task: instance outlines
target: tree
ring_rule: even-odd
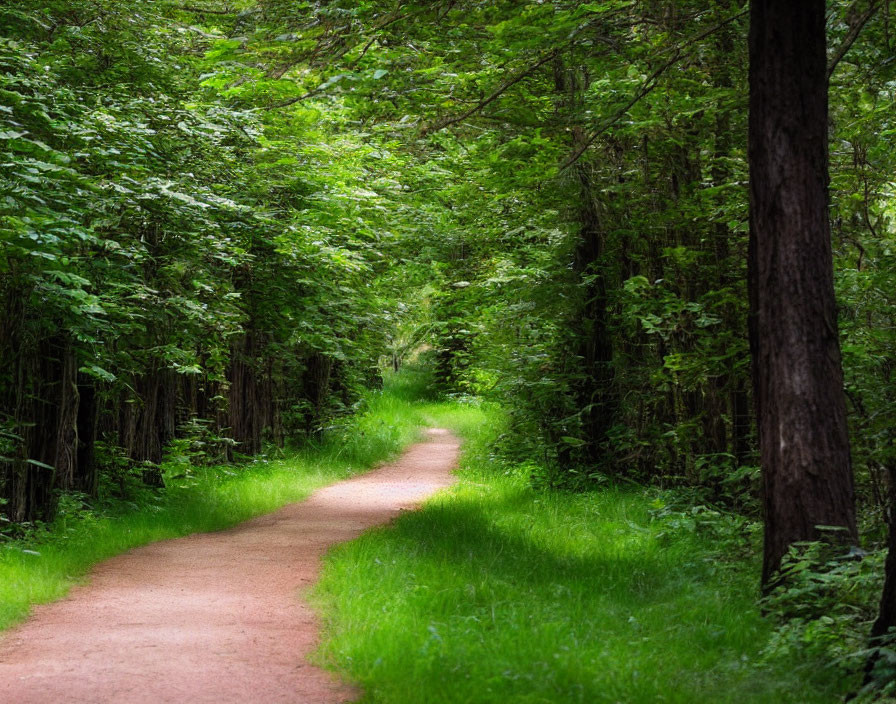
[[[192,26],[198,9],[158,3],[147,9],[130,0],[25,1],[13,12],[0,12],[0,190],[5,194],[0,205],[0,521],[18,523],[52,518],[59,493],[74,490],[93,498],[126,493],[132,481],[160,485],[162,462],[175,443],[196,448],[195,463],[257,453],[265,443],[304,438],[355,405],[362,389],[375,381],[377,359],[384,350],[391,299],[367,281],[386,271],[384,202],[395,189],[393,161],[335,125],[343,119],[337,109],[327,121],[296,103],[287,113],[247,111],[234,103],[229,68],[241,42],[229,39],[221,28],[242,22],[237,12],[214,12],[209,32]],[[168,31],[187,22],[191,31]]]
[[[857,541],[853,485],[838,334],[828,210],[828,111],[825,6],[823,0],[794,3],[784,0],[755,0],[751,3],[749,156],[750,168],[750,241],[748,270],[754,391],[759,430],[766,530],[762,583],[768,589],[789,547],[799,541],[826,539]]]

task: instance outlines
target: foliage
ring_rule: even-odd
[[[182,12],[161,2],[151,7],[122,0],[114,3],[26,3],[0,16],[0,74],[3,201],[0,205],[0,297],[4,302],[0,391],[5,448],[0,487],[14,521],[51,517],[55,489],[80,489],[95,495],[104,470],[118,481],[129,471],[98,457],[93,447],[103,436],[139,468],[162,462],[164,445],[202,435],[214,438],[216,459],[258,453],[264,443],[317,432],[334,416],[351,412],[361,389],[370,384],[386,344],[386,325],[392,306],[364,281],[382,267],[382,197],[360,185],[377,167],[369,167],[371,149],[359,138],[330,139],[342,119],[335,110],[326,124],[304,110],[304,120],[263,119],[241,106],[233,106],[212,77],[225,58],[218,28],[182,24]],[[378,167],[386,191],[392,163]]]
[[[878,607],[877,598],[882,586],[884,551],[867,554],[857,551],[846,554],[832,554],[831,546],[823,543],[809,543],[793,546],[782,567],[782,583],[763,599],[762,605],[768,616],[777,622],[777,629],[763,651],[766,659],[803,652],[837,669],[843,677],[849,677],[862,668],[867,657],[868,633]]]
[[[740,0],[631,2],[417,0],[180,2],[25,0],[0,10],[0,499],[4,532],[24,532],[72,512],[71,501],[165,500],[166,490],[146,484],[203,483],[210,464],[241,459],[234,472],[252,474],[251,458],[322,446],[341,436],[347,458],[382,452],[400,437],[349,421],[388,368],[418,362],[430,369],[400,378],[401,394],[483,399],[504,407],[490,462],[547,493],[645,483],[662,492],[650,529],[717,541],[731,551],[754,531],[759,483],[747,336],[746,3]],[[830,55],[853,40],[831,76],[831,210],[841,337],[863,537],[873,557],[883,540],[896,464],[894,217],[893,43],[888,2],[855,35],[856,3],[829,2]],[[835,656],[864,647],[858,635],[875,593],[874,561],[821,566],[796,556],[792,601],[847,607],[830,625],[803,613],[784,625],[769,657],[793,657],[800,648]],[[854,577],[866,611],[853,619],[843,585]],[[779,593],[767,608],[789,613],[788,597]]]

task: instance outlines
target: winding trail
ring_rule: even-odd
[[[88,585],[77,587],[62,601],[35,608],[33,616],[0,641],[0,702],[11,704],[334,704],[355,700],[361,694],[305,660],[317,643],[318,623],[301,593],[317,579],[324,553],[335,544],[355,538],[367,528],[390,521],[398,510],[411,508],[437,490],[450,485],[460,443],[446,430],[429,430],[426,441],[413,446],[395,462],[358,477],[318,490],[308,499],[224,531],[156,543],[125,553],[94,568]]]

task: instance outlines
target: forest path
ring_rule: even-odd
[[[363,475],[320,489],[307,499],[227,530],[156,543],[126,553],[96,566],[87,585],[76,587],[65,600],[35,608],[33,616],[0,641],[0,701],[18,704],[91,704],[188,703],[329,704],[354,700],[360,693],[305,660],[317,643],[318,623],[301,593],[317,579],[323,556],[332,545],[353,539],[369,527],[388,522],[398,510],[410,508],[439,489],[452,484],[460,441],[446,430],[429,430],[426,441],[414,445],[395,462]]]

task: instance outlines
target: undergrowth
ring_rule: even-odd
[[[421,418],[401,387],[394,392],[371,393],[366,411],[338,427],[332,428],[317,441],[278,459],[261,459],[241,465],[187,466],[177,457],[164,466],[167,488],[154,490],[131,485],[125,498],[91,501],[74,493],[61,497],[56,519],[52,523],[28,525],[0,542],[0,629],[7,628],[25,617],[31,605],[60,598],[97,562],[140,545],[163,539],[227,528],[254,516],[274,510],[287,503],[303,499],[316,488],[368,468],[395,455],[418,436]]]

